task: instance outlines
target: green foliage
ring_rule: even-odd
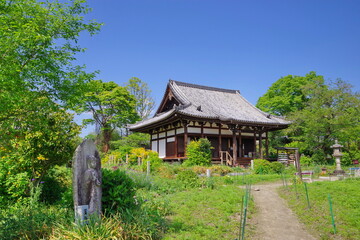
[[[136,103],[136,99],[129,93],[125,87],[118,86],[115,82],[103,82],[100,80],[93,80],[88,83],[88,90],[85,94],[81,110],[83,112],[91,112],[93,116],[92,119],[85,119],[84,124],[92,124],[96,123],[100,126],[103,145],[103,151],[107,153],[110,148],[109,144],[113,131],[117,128],[123,128],[126,124],[133,123],[139,119],[139,118],[135,110]]]
[[[102,189],[103,194],[102,197],[102,201],[103,211],[108,214],[111,213],[124,212],[128,209],[133,209],[136,207],[134,183],[132,179],[127,176],[126,172],[118,169],[114,170],[102,169],[102,178],[103,176]]]
[[[183,162],[184,166],[192,166],[196,165],[201,166],[206,166],[211,165],[211,145],[210,141],[206,138],[201,138],[198,140],[192,141],[187,145],[186,152],[187,159]]]
[[[41,97],[35,93],[29,93],[27,99],[22,99],[29,104],[26,109],[18,109],[18,114],[12,118],[12,124],[0,123],[0,130],[4,133],[0,137],[0,142],[2,146],[0,150],[0,156],[2,160],[0,163],[0,185],[3,193],[11,198],[18,198],[27,194],[31,179],[35,179],[34,184],[37,185],[49,169],[56,165],[60,165],[70,161],[78,140],[77,136],[81,128],[73,122],[73,116],[47,98]]]
[[[144,172],[147,171],[147,161],[150,161],[150,171],[152,172],[157,171],[158,168],[162,165],[163,161],[158,157],[158,153],[154,151],[149,150],[147,154],[147,157],[143,159],[142,164],[142,169]]]
[[[326,157],[323,159],[319,152],[325,156],[332,153],[330,146],[335,143],[334,139],[339,139],[342,144],[346,146],[352,145],[352,143],[358,141],[360,127],[359,123],[360,115],[360,99],[359,94],[351,92],[353,87],[341,80],[326,84],[322,81],[318,80],[313,83],[303,87],[308,97],[306,107],[300,111],[292,113],[290,117],[294,122],[289,128],[288,133],[293,139],[304,143],[309,155],[316,155],[314,161],[317,163],[324,163]]]
[[[309,72],[305,77],[289,75],[281,78],[274,83],[263,96],[259,98],[256,106],[263,111],[282,116],[303,109],[306,105],[308,98],[302,87],[307,84],[311,83],[316,79],[323,79],[323,77],[318,75],[314,72]]]
[[[284,164],[283,164],[279,162],[270,162],[266,160],[262,159],[254,159],[254,173],[257,174],[271,174],[275,173],[276,174],[280,174],[284,172],[285,168]]]
[[[0,152],[1,161],[0,168],[0,191],[8,197],[18,199],[28,194],[31,179],[36,179],[35,186],[49,168],[57,164],[61,164],[71,159],[75,141],[80,129],[76,124],[72,122],[73,117],[61,106],[73,107],[85,88],[85,82],[94,77],[94,74],[86,74],[81,67],[73,65],[76,53],[83,51],[77,43],[77,38],[81,32],[87,31],[92,34],[98,31],[100,25],[94,22],[87,24],[81,16],[90,10],[80,1],[76,1],[66,4],[45,2],[41,3],[34,0],[17,0],[15,1],[2,1],[1,6],[0,31],[0,90],[0,133],[0,145],[6,150]]]
[[[185,170],[180,172],[179,172],[176,178],[178,181],[182,183],[185,188],[190,188],[199,187],[200,185],[200,183],[198,175],[194,172],[190,170]]]
[[[300,164],[303,166],[310,166],[312,163],[312,158],[308,157],[309,156],[302,155],[300,158]]]
[[[51,233],[54,226],[59,223],[70,223],[73,219],[73,210],[71,210],[57,206],[49,206],[39,203],[39,196],[41,193],[41,188],[35,188],[32,192],[32,196],[26,201],[13,205],[7,205],[0,209],[0,238],[5,240],[9,239],[47,239]]]
[[[50,238],[51,240],[72,239],[76,240],[89,239],[152,239],[150,234],[139,224],[133,223],[128,223],[123,220],[121,214],[117,214],[110,217],[104,216],[100,222],[96,221],[89,221],[89,223],[81,226],[74,224],[59,224],[54,230]]]
[[[77,39],[81,33],[86,32],[93,34],[99,30],[100,24],[93,21],[89,23],[82,17],[90,10],[84,5],[84,1],[75,0],[67,3],[53,2],[49,1],[41,2],[34,0],[26,0],[6,1],[2,0],[1,4],[0,33],[0,80],[1,98],[0,115],[1,122],[10,116],[14,116],[14,111],[28,106],[22,100],[30,90],[49,96],[52,100],[56,99],[58,103],[63,102],[72,107],[84,89],[84,83],[95,76],[92,74],[87,74],[82,67],[74,65],[75,54],[85,50],[78,45]]]
[[[359,160],[360,162],[360,151],[358,150],[351,150],[348,152],[344,152],[342,153],[343,155],[341,159],[341,164],[345,166],[351,166],[353,164],[353,160]]]
[[[131,134],[123,137],[119,140],[110,142],[110,145],[111,149],[116,150],[122,150],[122,148],[129,148],[127,147],[136,148],[142,147],[145,148],[149,148],[150,144],[150,136],[149,134],[141,133],[133,133]]]
[[[318,75],[314,72],[311,72],[304,77],[289,75],[278,80],[270,87],[266,94],[258,100],[257,107],[264,111],[279,115],[285,115],[288,119],[293,121],[289,128],[280,132],[270,134],[270,143],[272,147],[285,145],[293,147],[300,147],[300,152],[313,157],[313,163],[322,164],[327,162],[326,155],[333,153],[330,146],[334,144],[334,140],[337,139],[345,146],[345,151],[350,151],[351,146],[356,146],[354,150],[359,150],[360,124],[360,94],[353,92],[353,87],[347,83],[339,79],[331,82],[325,82],[323,77]],[[288,136],[287,141],[282,138],[284,135]]]
[[[311,159],[312,163],[317,164],[323,165],[326,164],[327,160],[326,161],[326,156],[324,152],[320,150],[317,150],[311,157]]]
[[[268,174],[272,172],[271,165],[270,167],[270,162],[266,160],[262,159],[254,159],[254,173],[259,174]]]
[[[273,173],[279,174],[284,173],[282,172],[286,169],[285,168],[284,164],[283,164],[279,162],[272,162],[270,165],[272,172]]]
[[[42,191],[40,196],[40,200],[48,204],[54,204],[60,201],[67,201],[69,200],[67,196],[69,189],[71,193],[72,185],[72,179],[71,168],[67,168],[64,166],[56,166],[50,170],[41,181]],[[63,202],[61,203],[68,206],[72,206],[72,202],[69,204],[65,204]]]

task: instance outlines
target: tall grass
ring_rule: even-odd
[[[289,204],[291,208],[298,216],[301,221],[306,224],[310,231],[315,235],[322,239],[359,239],[360,230],[360,193],[359,188],[360,182],[360,178],[354,178],[341,181],[325,182],[315,182],[307,185],[311,209],[308,209],[304,186],[297,186],[296,190],[294,185],[290,188],[281,190],[280,194]],[[334,234],[329,207],[328,194],[331,195],[337,231],[336,235]]]

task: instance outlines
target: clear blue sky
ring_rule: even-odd
[[[360,1],[354,0],[250,0],[246,1],[238,0],[88,0],[88,5],[94,10],[86,17],[104,23],[100,33],[90,38],[87,34],[82,35],[79,42],[81,46],[87,48],[86,52],[78,56],[78,64],[86,64],[88,70],[100,70],[98,77],[104,81],[113,81],[122,85],[132,77],[137,77],[148,84],[152,91],[152,95],[158,105],[163,96],[166,85],[169,79],[209,86],[240,90],[241,94],[254,104],[278,78],[291,74],[303,76],[310,71],[315,71],[329,80],[340,78],[352,84],[355,90],[360,91]]]

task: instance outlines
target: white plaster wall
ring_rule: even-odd
[[[205,128],[204,131],[205,134],[218,134],[219,132],[219,130],[217,129],[209,129]]]
[[[166,141],[165,139],[161,139],[160,141],[159,139],[159,156],[160,158],[164,158],[166,155]]]
[[[232,135],[232,132],[229,130],[225,129],[221,129],[221,134],[224,135]]]
[[[152,141],[151,146],[151,150],[158,152],[157,151],[157,141]]]
[[[165,132],[161,132],[163,133],[159,133],[159,138],[165,137]]]
[[[170,130],[167,132],[167,136],[174,136],[175,134],[175,130]]]
[[[188,129],[188,133],[201,133],[201,128],[199,128],[189,127]]]
[[[167,142],[175,142],[175,137],[169,137],[171,138],[167,138]]]
[[[176,130],[177,134],[185,133],[184,132],[184,128],[180,128]]]
[[[157,139],[157,134],[153,134],[152,137],[152,139]]]

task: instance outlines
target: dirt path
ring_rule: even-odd
[[[252,186],[252,195],[256,204],[258,211],[251,221],[256,224],[256,235],[251,239],[262,240],[315,240],[316,238],[307,233],[302,224],[300,224],[298,220],[291,210],[287,206],[286,202],[279,196],[276,190],[281,184],[274,184],[260,185],[256,185]],[[255,189],[259,189],[259,191],[255,191]]]

